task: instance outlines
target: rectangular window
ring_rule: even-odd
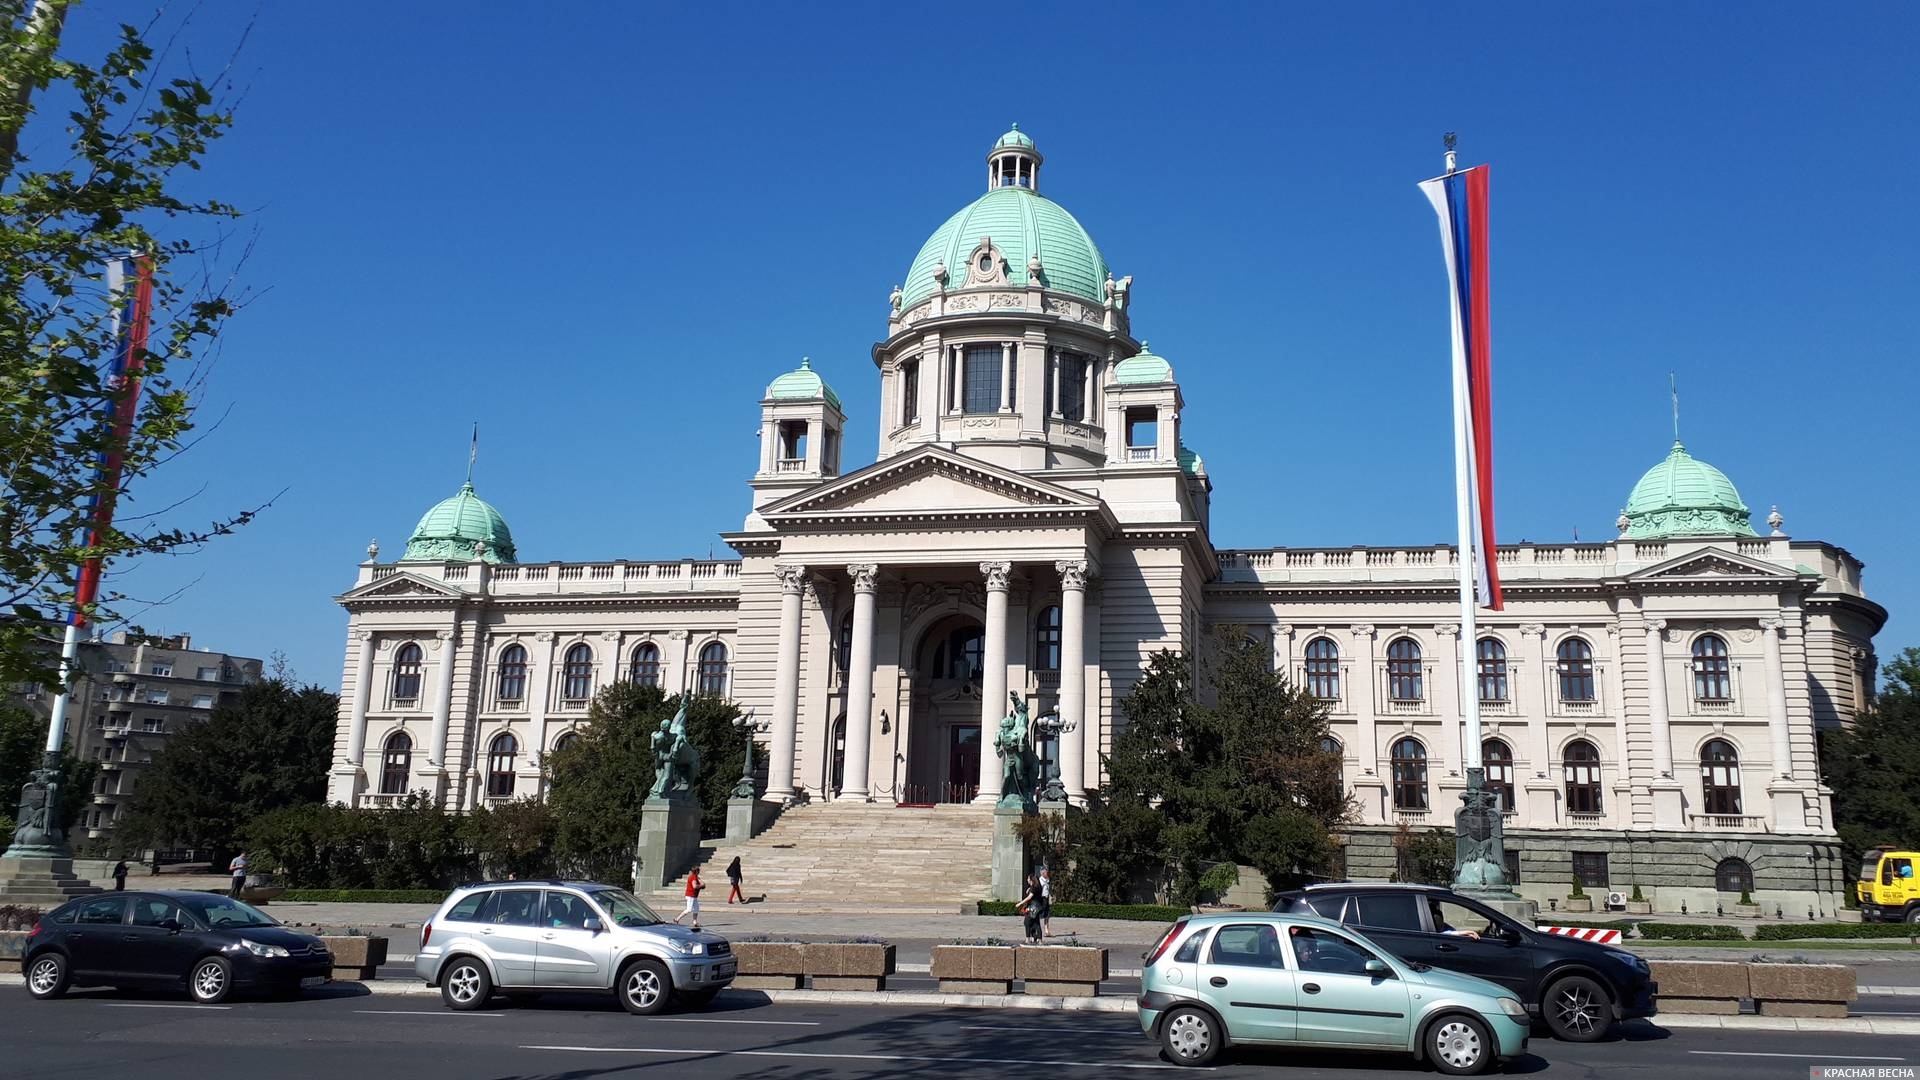
[[[192,702],[192,707],[200,709],[209,709],[213,707],[214,703],[214,695],[207,693],[202,693],[193,695]]]
[[[1577,851],[1572,853],[1572,863],[1574,875],[1584,888],[1605,888],[1609,885],[1608,858],[1606,852],[1581,852]]]
[[[1275,927],[1267,923],[1227,925],[1216,932],[1208,961],[1216,965],[1277,969],[1284,968]]]
[[[1360,894],[1354,898],[1355,904],[1348,921],[1364,927],[1417,931],[1423,930],[1418,911],[1418,898],[1408,891],[1377,894]]]
[[[1087,358],[1078,354],[1067,353],[1061,355],[1059,362],[1059,384],[1060,388],[1058,410],[1064,419],[1079,422],[1086,422],[1086,380]]]
[[[1002,349],[1000,345],[972,345],[966,347],[964,355],[963,388],[963,411],[969,413],[988,413],[998,411],[1001,401]]]
[[[1503,852],[1507,879],[1509,884],[1517,884],[1521,882],[1520,873],[1520,863],[1519,852],[1514,849],[1508,849]]]
[[[197,668],[196,677],[198,681],[219,681],[221,674],[220,668],[216,666],[203,666]]]
[[[170,695],[164,690],[147,690],[144,700],[148,703],[165,705],[170,703]]]
[[[906,362],[901,367],[901,422],[903,426],[915,424],[918,420],[919,374],[920,365],[918,360]]]
[[[161,677],[171,677],[173,673],[173,668],[170,662],[164,663],[153,663],[150,667],[150,674]]]

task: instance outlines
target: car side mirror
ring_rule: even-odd
[[[601,919],[594,917],[589,917],[584,920],[582,925],[584,929],[594,933],[600,933],[605,927]]]
[[[1393,974],[1392,970],[1384,961],[1377,959],[1370,959],[1365,962],[1363,970],[1368,976],[1376,978],[1390,978]]]
[[[1506,944],[1513,945],[1521,943],[1523,939],[1522,935],[1517,929],[1510,927],[1503,927],[1500,932],[1500,937]]]
[[[174,934],[182,932],[183,928],[181,923],[177,919],[167,918],[159,921],[156,925],[160,928]]]

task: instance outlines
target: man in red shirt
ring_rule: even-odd
[[[704,887],[700,879],[697,866],[688,874],[685,892],[685,906],[682,912],[673,919],[676,924],[680,923],[681,919],[689,915],[693,916],[692,928],[699,929],[699,894]]]

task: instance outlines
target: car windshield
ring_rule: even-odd
[[[209,895],[205,897],[182,898],[180,904],[213,930],[244,927],[262,927],[279,925],[277,920],[253,907],[238,900],[219,896]]]
[[[653,910],[624,890],[616,889],[595,890],[591,896],[610,917],[616,926],[633,927],[655,925],[665,921]]]

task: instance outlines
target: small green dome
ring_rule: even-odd
[[[1010,124],[1010,130],[999,138],[995,145],[995,149],[1014,147],[1029,149],[1034,149],[1035,145],[1031,137],[1019,131],[1018,123]]]
[[[1044,287],[1100,303],[1105,301],[1104,285],[1109,272],[1106,261],[1088,233],[1070,213],[1056,203],[1025,187],[996,187],[953,215],[928,238],[910,266],[903,288],[903,305],[915,304],[939,290],[933,273],[938,265],[948,268],[948,289],[965,287],[968,261],[983,238],[989,238],[1004,258],[1009,285],[1026,286],[1029,260],[1038,254]]]
[[[1178,448],[1177,461],[1181,469],[1190,475],[1200,476],[1205,474],[1205,467],[1203,458],[1182,442]]]
[[[779,376],[768,385],[766,393],[767,398],[777,400],[824,400],[840,409],[841,403],[836,392],[816,373],[811,369],[810,358],[803,358],[800,367]]]
[[[1667,458],[1647,471],[1633,488],[1623,512],[1628,521],[1627,536],[1638,540],[1695,536],[1757,536],[1750,523],[1750,512],[1731,481],[1718,469],[1689,455],[1683,444],[1676,440]]]
[[[1173,381],[1172,368],[1168,361],[1147,351],[1147,343],[1143,341],[1140,352],[1116,365],[1114,372],[1115,382],[1126,385],[1155,385]]]
[[[485,543],[483,558],[487,563],[513,563],[518,558],[507,522],[494,507],[477,496],[469,481],[455,495],[436,504],[423,515],[409,539],[403,560],[467,561],[473,559],[475,542]]]

